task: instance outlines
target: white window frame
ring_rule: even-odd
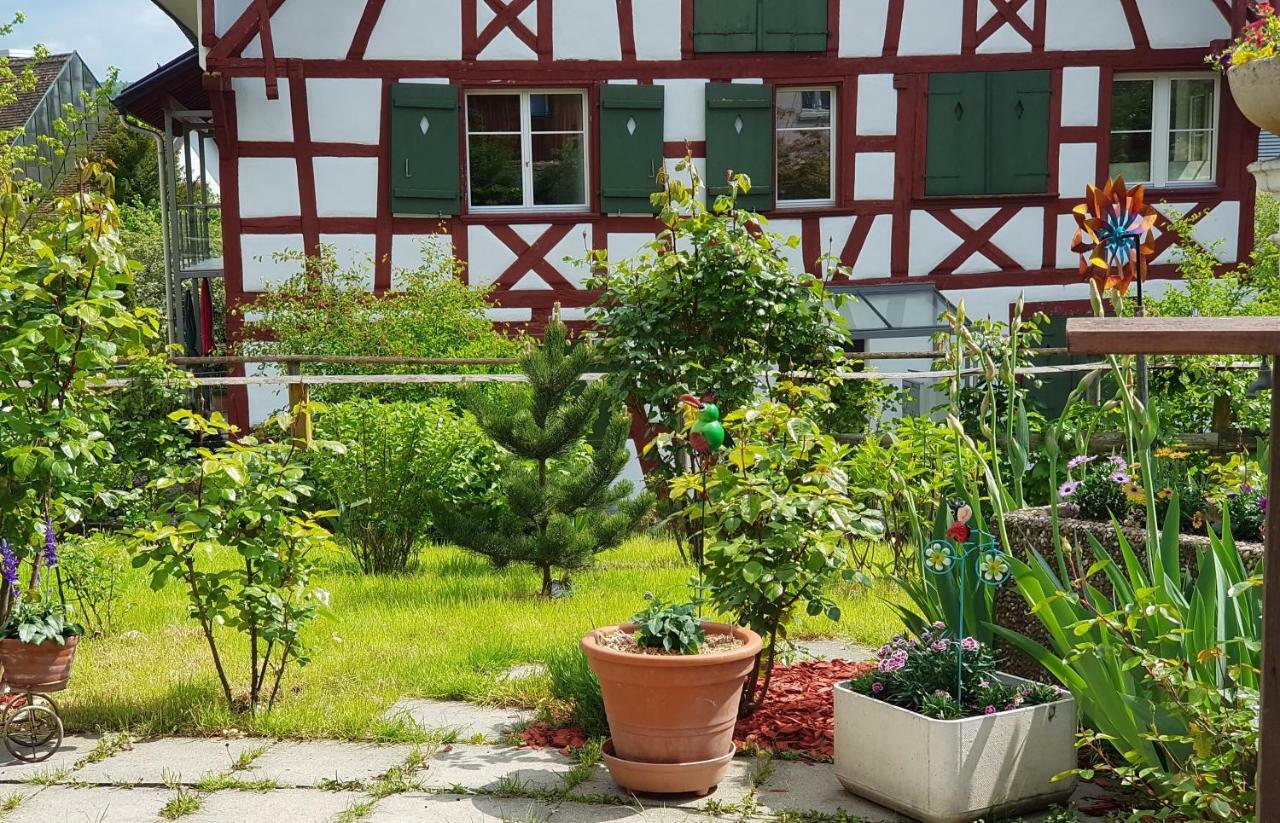
[[[589,211],[591,198],[591,169],[587,90],[571,88],[495,88],[465,91],[466,109],[463,113],[467,160],[467,201],[469,213],[486,214],[531,212],[542,213],[580,213]],[[469,108],[471,98],[486,95],[518,96],[520,100],[520,139],[523,203],[516,205],[478,206],[472,205],[472,187],[470,154],[471,138]],[[533,202],[534,196],[531,97],[540,94],[567,96],[578,95],[582,111],[582,131],[538,132],[538,134],[581,134],[583,150],[583,186],[584,202],[579,204],[539,205]],[[489,134],[510,135],[515,132],[476,132],[477,135]]]
[[[778,195],[775,200],[776,208],[780,210],[835,206],[837,201],[838,161],[838,92],[836,86],[822,85],[809,86],[778,86],[774,88],[773,139],[774,167],[775,176],[774,187]],[[782,199],[778,174],[778,160],[777,155],[778,137],[780,133],[796,131],[818,131],[821,127],[801,127],[779,128],[777,121],[777,97],[784,92],[806,92],[821,91],[829,93],[831,102],[829,131],[831,136],[830,145],[829,183],[830,197],[813,199],[787,200]]]
[[[1217,72],[1145,73],[1130,73],[1116,74],[1113,79],[1115,83],[1127,81],[1152,81],[1153,86],[1151,142],[1151,180],[1125,180],[1129,184],[1139,183],[1158,189],[1190,189],[1215,187],[1218,183],[1218,156],[1222,102],[1221,77]],[[1210,161],[1210,178],[1206,180],[1184,181],[1169,179],[1169,158],[1171,143],[1170,121],[1172,98],[1172,80],[1213,80],[1214,99]],[[1108,164],[1110,167],[1110,134],[1135,133],[1135,130],[1112,129],[1108,135]],[[1110,104],[1114,105],[1114,95]]]

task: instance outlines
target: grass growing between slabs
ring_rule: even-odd
[[[673,542],[640,536],[599,558],[596,567],[574,578],[575,596],[554,601],[537,598],[538,578],[529,568],[495,569],[484,560],[452,548],[427,548],[417,569],[404,575],[371,577],[348,571],[335,550],[334,567],[318,581],[331,595],[331,611],[313,625],[307,637],[313,662],[288,673],[275,711],[254,717],[230,713],[223,703],[207,647],[195,621],[188,617],[186,597],[176,584],[152,593],[145,570],[130,571],[122,591],[124,615],[110,637],[85,639],[78,653],[71,685],[62,701],[69,730],[212,734],[235,728],[251,734],[304,738],[399,739],[411,736],[401,723],[383,720],[384,713],[400,696],[432,697],[531,707],[550,696],[545,675],[507,681],[502,675],[517,664],[542,662],[556,650],[572,646],[592,627],[624,621],[639,610],[645,592],[676,599],[686,597],[691,568],[681,562]],[[898,629],[897,620],[882,598],[898,596],[891,587],[870,593],[851,586],[839,588],[842,621],[802,617],[793,629],[793,638],[831,637],[878,646]],[[248,644],[225,633],[224,660],[237,684],[247,681]]]

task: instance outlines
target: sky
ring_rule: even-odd
[[[39,42],[54,52],[78,51],[99,80],[104,80],[110,66],[119,67],[122,82],[136,80],[189,49],[191,45],[178,27],[149,0],[0,0],[0,19],[8,23],[19,10],[26,14],[26,20],[10,37],[0,37],[0,48],[29,48]]]

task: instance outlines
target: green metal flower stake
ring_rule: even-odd
[[[957,635],[956,639],[957,671],[956,702],[963,705],[963,662],[965,631],[965,601],[970,585],[970,567],[979,584],[993,588],[1003,585],[1011,577],[1011,566],[1008,555],[1004,552],[995,536],[982,530],[970,527],[968,523],[974,513],[969,505],[962,505],[957,509],[955,522],[947,529],[946,537],[933,540],[921,550],[925,570],[937,576],[959,575],[959,599]]]

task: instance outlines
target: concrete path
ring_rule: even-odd
[[[744,756],[735,760],[729,777],[710,797],[637,798],[615,787],[601,764],[576,761],[557,752],[514,748],[488,738],[511,718],[506,712],[462,704],[436,703],[429,707],[449,720],[443,729],[426,730],[424,743],[379,745],[343,742],[170,738],[135,743],[121,736],[69,737],[54,759],[34,765],[0,761],[0,819],[6,823],[146,823],[171,820],[207,823],[613,823],[617,821],[692,823],[696,821],[808,823],[900,820],[895,814],[841,791],[829,765]]]

